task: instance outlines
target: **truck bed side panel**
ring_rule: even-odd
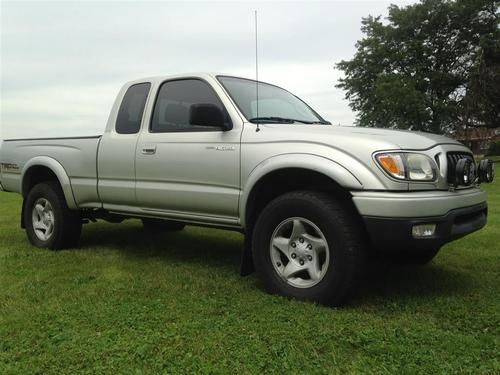
[[[42,156],[52,158],[62,165],[71,182],[71,186],[76,203],[80,207],[101,207],[97,191],[97,154],[100,136],[86,137],[16,140],[7,140],[3,142],[0,155],[2,166],[2,186],[9,191],[21,192],[22,175],[25,165],[33,158]]]

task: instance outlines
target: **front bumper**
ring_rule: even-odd
[[[473,188],[453,191],[424,191],[402,192],[382,192],[378,191],[370,192],[352,192],[353,201],[357,209],[361,216],[370,216],[394,218],[401,217],[405,218],[414,217],[422,217],[446,215],[450,211],[454,209],[473,206],[481,203],[486,202],[486,193],[478,187]]]
[[[446,191],[391,193],[377,193],[373,192],[359,193],[353,193],[353,200],[362,217],[373,247],[383,252],[417,251],[423,249],[438,247],[480,229],[486,225],[487,217],[487,206],[485,193],[479,187],[465,190],[452,192]],[[412,233],[413,226],[418,224],[436,224],[436,229],[434,235],[427,237],[415,238]]]

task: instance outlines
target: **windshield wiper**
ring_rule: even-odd
[[[266,122],[285,123],[290,124],[296,122],[302,123],[305,124],[310,124],[319,123],[317,122],[295,119],[280,117],[270,116],[272,117],[258,117],[252,118],[248,121],[253,122]]]

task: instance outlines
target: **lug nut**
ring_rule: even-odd
[[[304,239],[303,238],[299,238],[299,242],[302,243],[304,242]]]
[[[301,259],[299,262],[301,266],[304,265],[304,261]]]
[[[296,258],[296,254],[294,253],[291,254],[292,259],[295,259]]]
[[[310,251],[312,249],[312,245],[310,244],[309,243],[307,247]]]
[[[312,256],[311,255],[307,255],[309,256],[307,257],[309,261],[312,261]]]
[[[296,243],[294,242],[291,243],[292,248],[295,248],[296,247]]]

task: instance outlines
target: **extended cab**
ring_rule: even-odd
[[[121,89],[113,106],[103,135],[66,138],[6,139],[0,151],[2,190],[20,192],[24,198],[21,223],[33,245],[55,249],[77,246],[83,223],[100,219],[116,222],[132,217],[141,218],[147,228],[161,230],[181,230],[186,223],[238,230],[246,234],[241,269],[245,275],[255,268],[268,291],[298,298],[311,299],[326,304],[339,305],[349,296],[361,275],[368,252],[383,252],[410,262],[425,263],[432,259],[443,244],[482,228],[486,224],[487,212],[486,196],[478,184],[493,180],[493,165],[488,159],[476,163],[469,149],[454,140],[433,134],[368,128],[333,126],[301,100],[282,88],[262,82],[257,81],[222,75],[195,74],[187,76],[155,77],[129,82]]]

